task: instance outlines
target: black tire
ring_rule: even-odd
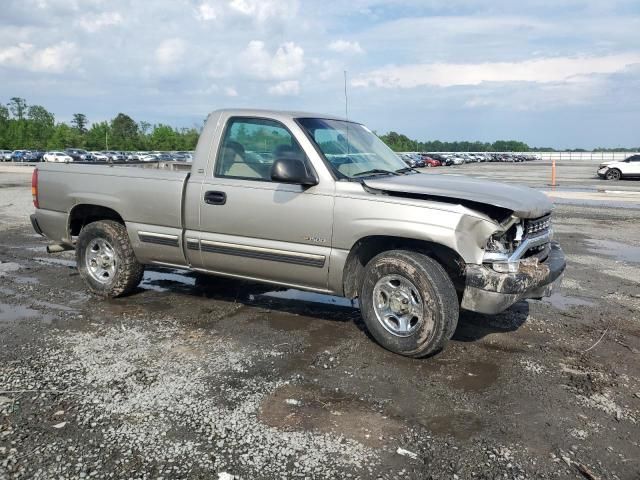
[[[616,181],[621,179],[622,175],[620,170],[613,168],[615,169],[611,169],[606,172],[605,177],[607,180],[611,180]]]
[[[143,278],[144,266],[138,262],[133,251],[125,226],[115,221],[109,220],[103,220],[87,224],[81,231],[76,246],[76,259],[78,271],[92,293],[105,298],[113,298],[129,294],[136,288]],[[87,249],[94,239],[102,239],[110,246],[115,253],[114,272],[106,281],[102,282],[95,279],[89,269]]]
[[[456,329],[459,315],[459,304],[455,288],[449,276],[439,263],[425,254],[403,250],[391,250],[377,255],[366,266],[363,280],[360,291],[360,308],[365,323],[372,336],[385,348],[395,353],[414,358],[424,357],[442,350]],[[389,331],[378,318],[374,304],[374,292],[377,282],[386,277],[399,277],[406,279],[415,286],[421,298],[422,312],[422,320],[417,320],[414,331],[404,336],[397,335]]]

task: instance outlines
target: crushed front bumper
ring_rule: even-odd
[[[487,314],[494,314],[503,311],[521,299],[546,297],[550,295],[552,290],[559,287],[566,264],[564,253],[557,243],[552,242],[548,258],[543,262],[538,262],[538,258],[525,259],[520,262],[520,270],[516,273],[499,273],[484,265],[467,265],[465,287],[462,300],[461,307],[465,309]]]

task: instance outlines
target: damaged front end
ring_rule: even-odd
[[[566,265],[564,254],[558,244],[552,241],[551,214],[533,219],[521,219],[513,216],[503,222],[500,227],[489,239],[486,246],[482,265],[467,264],[465,275],[465,286],[461,306],[465,309],[490,314],[501,312],[521,299],[530,298],[540,298],[551,294],[551,290],[561,282],[561,277]]]

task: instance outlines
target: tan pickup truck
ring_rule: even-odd
[[[142,278],[145,266],[180,268],[213,275],[236,277],[358,299],[363,317],[372,335],[386,348],[403,355],[421,357],[441,350],[456,329],[460,308],[491,314],[503,311],[522,298],[542,298],[558,282],[565,267],[564,253],[551,239],[551,204],[545,195],[531,189],[452,175],[426,175],[411,169],[364,125],[334,117],[307,113],[251,110],[219,110],[210,114],[201,134],[190,172],[98,165],[45,164],[34,171],[33,192],[36,210],[31,220],[35,230],[51,240],[50,252],[75,248],[78,270],[92,293],[113,298],[132,292]]]

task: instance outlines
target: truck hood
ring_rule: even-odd
[[[409,174],[396,176],[366,178],[363,183],[369,188],[400,196],[406,194],[414,198],[423,196],[427,199],[441,200],[451,202],[484,204],[509,210],[519,218],[538,218],[552,211],[553,205],[546,195],[531,188],[471,178],[463,175],[421,174]]]

